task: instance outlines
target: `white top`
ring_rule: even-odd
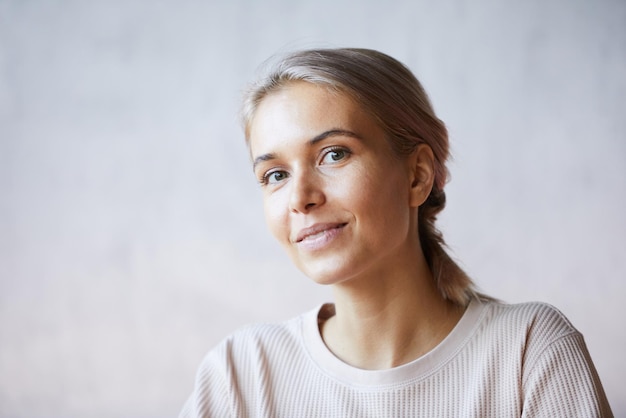
[[[198,370],[194,392],[185,405],[181,417],[416,417],[613,417],[609,405],[581,335],[557,309],[542,303],[510,305],[489,301],[474,300],[450,334],[433,350],[412,362],[387,370],[362,370],[342,362],[329,351],[321,337],[318,324],[332,309],[332,305],[325,305],[284,323],[249,326],[228,337],[207,355]]]

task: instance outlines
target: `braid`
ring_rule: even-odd
[[[440,293],[446,299],[460,306],[466,305],[473,294],[472,281],[468,276],[449,255],[445,249],[445,242],[441,233],[435,226],[437,215],[445,206],[446,202],[445,192],[435,186],[426,201],[420,206],[418,215],[419,219],[419,234],[422,250],[436,285]]]

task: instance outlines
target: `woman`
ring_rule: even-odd
[[[379,52],[361,49],[327,49],[295,52],[283,58],[246,95],[242,118],[255,174],[263,191],[264,208],[269,228],[297,266],[312,280],[332,287],[335,301],[282,324],[250,326],[233,334],[207,355],[198,372],[195,390],[180,415],[184,417],[427,417],[612,416],[610,408],[582,337],[556,309],[540,303],[505,305],[476,293],[470,279],[445,252],[443,238],[435,226],[436,215],[444,208],[448,141],[445,126],[436,116],[420,83],[403,64]]]

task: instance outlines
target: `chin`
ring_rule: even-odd
[[[334,264],[325,263],[322,265],[307,265],[297,264],[297,267],[308,277],[316,283],[322,285],[334,285],[348,280],[356,274],[352,269],[347,268],[347,266]]]
[[[315,276],[304,273],[317,284],[325,286],[328,286],[336,284],[342,282],[343,280],[337,278],[332,276]]]

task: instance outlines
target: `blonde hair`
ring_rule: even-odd
[[[323,86],[347,95],[375,118],[385,132],[393,150],[398,156],[408,155],[420,144],[427,144],[434,152],[434,184],[429,196],[418,210],[418,223],[420,242],[427,262],[439,291],[444,298],[458,305],[466,305],[474,294],[474,285],[468,276],[446,252],[443,236],[435,226],[437,214],[445,207],[446,200],[444,188],[449,175],[446,164],[449,154],[449,144],[447,130],[443,122],[437,118],[427,95],[421,84],[408,68],[390,56],[374,50],[366,49],[342,48],[338,49],[313,49],[293,52],[279,58],[260,79],[250,86],[244,97],[242,112],[242,119],[246,140],[249,141],[249,127],[258,106],[267,95],[282,88],[291,82],[302,81]]]

